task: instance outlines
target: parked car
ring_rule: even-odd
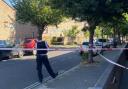
[[[109,41],[110,46],[113,46],[113,42],[114,42],[113,38],[110,38]]]
[[[111,38],[110,37],[109,42],[112,47],[116,47],[119,43],[120,45],[120,39],[116,37],[115,38]]]
[[[96,39],[95,44],[97,47],[98,48],[110,48],[110,44],[109,40],[105,39]]]
[[[0,50],[0,60],[2,60],[12,58],[15,56],[22,57],[24,53],[23,52],[22,50],[2,50],[4,49]],[[11,43],[6,40],[0,40],[0,48],[14,48],[18,47],[19,49],[19,47]]]
[[[17,57],[22,58],[24,55],[24,51],[22,50],[13,50],[11,51],[12,57]],[[13,48],[18,49],[18,48],[22,48],[23,47],[19,44],[15,44],[13,47]]]
[[[25,39],[24,43],[23,44],[23,48],[33,48],[31,49],[35,48],[36,44],[36,40],[34,39]],[[36,51],[34,50],[25,50],[24,53],[27,54],[35,54]]]
[[[80,46],[80,54],[82,55],[84,53],[89,51],[87,50],[89,47],[89,42],[83,42]],[[94,49],[93,50],[93,54],[96,55],[98,51]],[[95,44],[94,44],[93,48],[95,48]]]

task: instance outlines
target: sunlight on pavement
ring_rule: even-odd
[[[49,52],[48,53],[48,58],[50,58],[62,55],[72,52],[74,51],[51,51]],[[11,60],[28,60],[35,59],[37,57],[34,55],[30,55],[26,56],[23,56],[23,58],[16,58],[8,59]],[[7,61],[8,61],[8,60],[4,60]]]

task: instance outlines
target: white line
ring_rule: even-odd
[[[40,84],[41,83],[37,82],[33,84],[31,84],[31,85],[24,88],[22,89],[31,89],[40,85]]]
[[[42,84],[38,82],[36,82],[22,89],[32,89]],[[48,78],[45,78],[43,82],[48,82],[46,81],[50,80],[50,76],[46,77]]]
[[[62,73],[58,75],[57,78],[58,78],[69,72],[74,70],[80,66],[80,64],[76,66],[64,72],[65,71],[60,72]],[[22,89],[32,89],[39,86],[41,84],[37,82],[35,83],[30,85]],[[56,79],[52,79],[49,75],[49,77],[45,78],[43,82],[44,82],[45,85],[46,83],[54,81]],[[44,89],[43,87],[42,89]],[[48,89],[49,89],[49,88],[48,87]]]
[[[44,83],[45,84],[49,82],[53,82],[55,79],[59,78],[64,75],[76,69],[81,65],[79,63],[78,65],[66,71],[61,71],[64,72],[60,74],[56,77],[58,78],[52,79]]]

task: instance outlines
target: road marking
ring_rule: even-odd
[[[2,60],[3,62],[7,62],[9,60]]]
[[[38,82],[35,83],[30,85],[22,89],[32,89],[40,85],[40,83]]]
[[[41,88],[38,88],[38,89],[53,89],[53,88],[47,88],[47,86],[44,85],[43,84],[49,83],[48,82],[53,82],[55,79],[53,79],[50,76],[44,79],[43,84],[41,84],[42,83],[36,82],[36,83],[32,84],[22,89],[34,89],[35,88],[37,89],[36,87],[40,86]],[[59,75],[57,76],[57,78],[60,78],[62,76],[78,68],[80,65],[79,63],[78,65],[66,71],[62,70],[59,72]],[[43,85],[43,87],[41,85]]]
[[[42,84],[41,87],[37,88],[40,89],[52,89],[54,88],[49,88],[46,86]]]
[[[65,75],[70,72],[78,68],[79,68],[80,64],[78,64],[78,65],[66,71],[62,70],[60,71],[58,76],[54,79],[51,79],[44,83],[45,84],[49,82],[53,82],[55,79],[59,79],[60,78],[64,75]]]

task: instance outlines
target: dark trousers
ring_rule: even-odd
[[[54,78],[55,76],[55,74],[52,69],[48,60],[48,59],[47,55],[37,55],[36,61],[37,63],[37,69],[39,80],[41,83],[43,78],[42,69],[42,64],[44,64],[47,70],[50,75],[50,76]]]

